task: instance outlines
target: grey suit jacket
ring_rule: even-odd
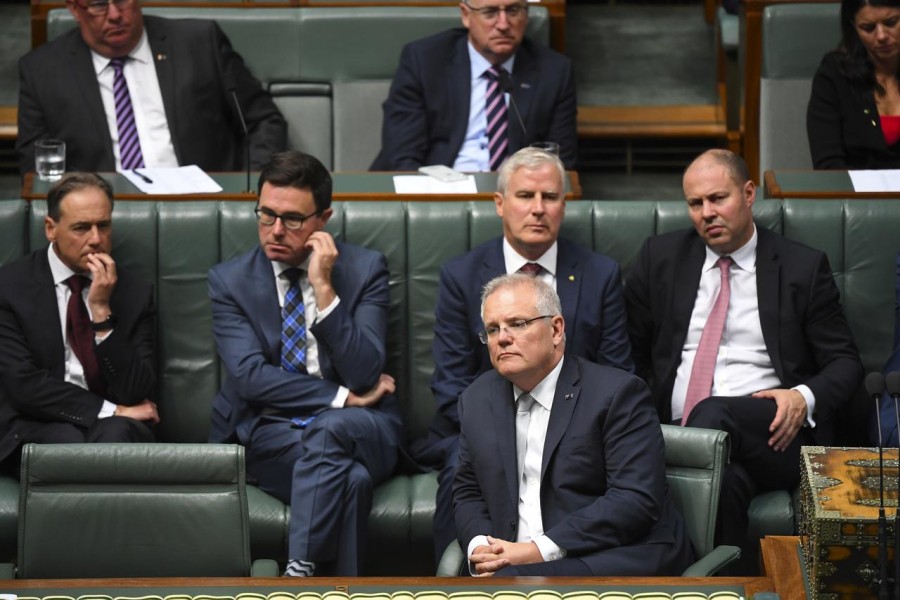
[[[231,92],[235,92],[246,120],[250,136],[251,165],[257,169],[275,152],[286,149],[286,123],[269,95],[249,71],[216,22],[196,19],[174,20],[145,15],[145,28],[154,58],[168,124],[179,165],[195,164],[208,171],[242,170],[245,166],[243,135]],[[76,28],[25,55],[19,62],[20,81],[17,148],[21,173],[34,170],[34,142],[45,137],[62,139],[67,145],[67,171],[115,171],[115,163],[112,144],[90,51]]]

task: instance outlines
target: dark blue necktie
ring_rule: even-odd
[[[286,269],[283,274],[289,281],[290,285],[285,296],[282,312],[282,331],[281,338],[282,344],[281,365],[284,370],[297,373],[307,373],[305,362],[306,356],[306,341],[305,308],[299,282],[302,272],[299,268]]]

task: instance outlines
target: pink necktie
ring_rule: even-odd
[[[729,257],[720,257],[716,263],[720,270],[720,290],[703,330],[694,360],[685,400],[683,416],[681,420],[682,426],[687,423],[689,414],[698,403],[709,396],[711,392],[718,351],[722,336],[726,319],[730,297],[729,270],[734,261]]]

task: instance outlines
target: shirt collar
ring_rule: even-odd
[[[271,261],[271,262],[276,280],[287,270],[293,268],[300,268],[304,272],[308,272],[309,266],[309,261],[310,257],[308,256],[301,264],[296,266],[277,261]]]
[[[58,285],[64,282],[77,273],[63,263],[56,253],[52,243],[48,246],[48,261],[53,279],[54,285]],[[88,278],[91,278],[90,272],[81,274]]]
[[[467,45],[470,62],[471,72],[471,79],[474,80],[480,79],[485,72],[493,65],[477,51],[469,39]],[[508,73],[512,74],[515,60],[515,53],[510,58],[505,61],[501,65]]]
[[[152,52],[150,48],[147,36],[146,28],[145,28],[137,44],[127,56],[135,61],[146,64],[152,64]],[[103,70],[110,67],[110,58],[101,55],[93,50],[91,50],[92,59],[96,75],[99,76]]]
[[[530,262],[534,262],[538,264],[546,271],[555,277],[557,268],[558,244],[556,240],[543,255],[536,260],[529,260],[521,256],[512,246],[504,235],[503,242],[503,253],[506,270],[507,273],[515,273],[524,265]]]
[[[558,380],[564,360],[562,356],[558,363],[545,378],[538,383],[529,393],[535,400],[539,404],[548,411],[551,411]],[[513,399],[514,403],[524,391],[513,384],[514,395]]]
[[[758,236],[755,224],[753,224],[753,233],[749,241],[743,246],[729,255],[732,259],[735,265],[744,271],[751,273],[755,273],[756,253],[758,242]],[[706,256],[703,267],[703,272],[714,268],[716,262],[721,256],[706,246]]]

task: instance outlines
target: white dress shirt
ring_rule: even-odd
[[[711,396],[746,396],[758,391],[782,387],[766,348],[760,321],[756,273],[757,233],[754,225],[753,235],[745,245],[729,255],[734,261],[729,274],[731,292],[726,322],[717,356]],[[721,282],[720,271],[715,265],[720,256],[707,247],[697,295],[673,388],[671,403],[673,420],[681,419],[684,411],[684,402],[693,365],[702,332],[719,292]],[[812,416],[815,406],[815,396],[805,384],[794,388],[802,394],[808,406],[808,424],[815,426]]]
[[[555,240],[550,248],[540,257],[534,261],[529,260],[521,256],[504,237],[503,242],[503,253],[506,273],[510,274],[518,272],[521,267],[530,262],[533,262],[541,266],[542,270],[536,277],[556,290],[556,279],[558,248],[558,244]]]
[[[309,375],[322,378],[321,368],[319,363],[317,341],[310,329],[318,320],[323,320],[334,311],[339,304],[340,298],[336,296],[330,305],[323,310],[318,310],[314,292],[308,280],[309,257],[300,267],[302,273],[298,281],[303,298],[306,328],[305,364]],[[290,286],[288,278],[282,274],[293,266],[284,263],[272,261],[278,297],[279,306],[283,308],[286,294]],[[331,408],[341,408],[345,405],[349,392],[348,388],[340,386],[331,404]]]
[[[145,167],[178,167],[178,164],[166,115],[152,51],[149,44],[145,30],[136,46],[129,55],[130,59],[125,62],[123,72],[129,91]],[[117,171],[121,171],[121,163],[118,139],[118,129],[113,91],[114,70],[110,65],[110,59],[91,51],[112,144]]]
[[[471,88],[469,118],[463,143],[453,165],[453,169],[464,172],[485,172],[490,171],[490,155],[488,145],[486,107],[485,99],[487,91],[487,80],[483,75],[492,65],[472,45],[470,40],[467,44],[471,69]],[[513,69],[515,54],[501,65],[505,70],[511,74]],[[508,107],[509,101],[509,94],[505,93],[504,97]]]
[[[545,440],[558,379],[564,361],[562,357],[552,371],[529,392],[534,399],[525,444],[526,449],[523,464],[517,465],[519,477],[517,542],[535,542],[545,562],[565,558],[566,552],[544,534],[540,500],[540,493],[542,461]],[[468,544],[468,557],[479,545],[488,545],[487,535],[477,535]],[[514,407],[519,397],[525,392],[514,385],[512,400]],[[517,446],[524,442],[516,438]],[[469,571],[475,574],[471,562]]]
[[[49,265],[53,279],[61,328],[61,335],[64,342],[64,350],[65,366],[64,381],[77,385],[88,390],[83,367],[75,353],[68,342],[66,329],[68,305],[71,294],[71,289],[66,281],[76,273],[62,262],[50,244],[47,249]],[[104,399],[97,418],[105,418],[114,415],[117,405]],[[88,315],[92,317],[90,307],[87,302],[87,297],[91,287],[86,285],[82,291],[83,301],[87,309]],[[108,337],[110,331],[95,334],[95,343],[99,345]],[[85,274],[89,279],[91,274]]]

